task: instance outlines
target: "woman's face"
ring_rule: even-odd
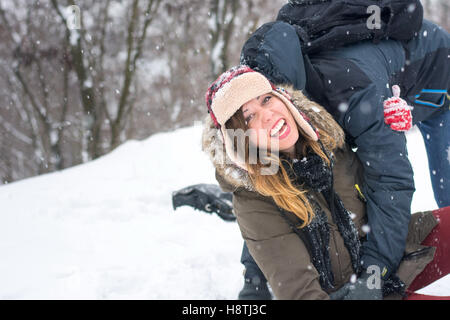
[[[241,107],[243,115],[249,129],[255,129],[256,133],[257,141],[255,142],[258,147],[261,147],[261,141],[270,143],[268,147],[272,145],[269,141],[278,140],[279,151],[291,154],[295,151],[295,144],[299,138],[299,134],[295,120],[283,101],[270,93],[268,93],[257,97],[247,102]],[[266,135],[263,137],[260,135]]]

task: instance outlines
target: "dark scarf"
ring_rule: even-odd
[[[340,198],[333,188],[333,175],[332,170],[333,164],[333,160],[332,156],[328,154],[322,144],[322,149],[331,161],[331,166],[329,166],[315,153],[311,151],[301,159],[290,159],[281,155],[282,163],[295,185],[300,189],[307,189],[322,193],[327,202],[329,208],[334,222],[337,226],[346,247],[350,255],[353,269],[358,276],[361,271],[360,252],[361,244],[358,237],[358,233],[349,213],[345,208]],[[334,288],[334,277],[331,268],[331,263],[329,255],[329,237],[330,237],[326,214],[311,194],[306,195],[314,211],[315,215],[310,224],[301,229],[293,225],[292,221],[287,218],[282,210],[282,216],[288,221],[292,228],[301,238],[304,242],[310,254],[312,262],[319,273],[321,286],[325,291]]]

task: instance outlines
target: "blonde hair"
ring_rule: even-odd
[[[256,191],[265,196],[271,197],[278,206],[283,209],[293,213],[303,221],[301,228],[307,226],[312,220],[314,216],[314,211],[306,196],[307,189],[300,189],[293,185],[288,173],[282,164],[282,159],[272,154],[268,153],[268,158],[263,161],[258,156],[256,164],[249,162],[249,154],[250,142],[247,136],[245,138],[245,149],[246,153],[245,160],[249,177]],[[297,126],[299,133],[299,137],[302,148],[302,153],[306,154],[308,148],[318,155],[330,166],[330,160],[321,147],[320,142],[309,139],[302,129]],[[224,124],[227,129],[240,129],[245,130],[249,129],[245,121],[241,108]],[[317,127],[322,144],[329,150],[334,150],[337,144],[333,137],[323,130]],[[277,163],[279,169],[276,174],[270,175],[262,175],[260,170],[264,167],[262,163],[267,163],[269,159],[273,163]]]

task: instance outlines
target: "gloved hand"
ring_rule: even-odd
[[[353,283],[349,282],[336,291],[330,294],[330,299],[335,300],[380,300],[383,298],[382,291],[382,280],[378,278],[378,286],[372,277],[376,276],[363,271],[360,277]]]
[[[389,125],[392,130],[401,131],[405,131],[409,130],[412,126],[412,121],[411,108],[400,96],[400,87],[397,85],[393,85],[392,88],[393,94],[394,96],[390,98],[385,100],[383,104],[384,108],[384,113],[385,123]]]

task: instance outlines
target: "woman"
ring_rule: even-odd
[[[380,281],[380,270],[361,270],[361,242],[370,230],[365,229],[366,219],[364,197],[357,187],[361,183],[362,167],[354,154],[345,143],[343,131],[324,108],[309,100],[299,91],[295,92],[290,88],[276,88],[261,74],[245,66],[238,66],[222,74],[208,89],[206,100],[210,117],[206,117],[203,138],[203,150],[209,154],[216,169],[216,177],[223,191],[233,192],[233,206],[242,235],[253,257],[269,282],[273,292],[278,299],[347,299],[358,298],[375,299],[393,293],[402,293],[433,258],[435,248],[425,247],[420,244],[438,222],[431,213],[414,214],[411,220],[405,255],[413,258],[402,261],[397,273],[385,281]],[[246,132],[253,129],[249,135],[240,135],[235,132]],[[267,173],[268,168],[273,169],[274,164],[278,170]],[[254,149],[259,151],[255,161]],[[238,146],[245,145],[244,152]],[[351,289],[348,281],[353,282]]]

